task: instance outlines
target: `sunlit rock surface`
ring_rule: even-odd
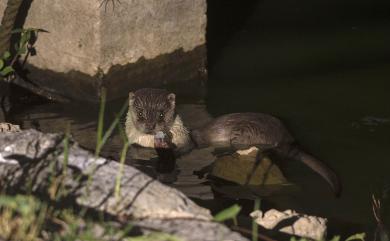
[[[19,125],[15,125],[8,123],[4,122],[0,122],[0,133],[12,132],[16,132],[20,131],[20,127]]]
[[[283,212],[273,209],[272,209],[264,213],[258,210],[251,213],[251,217],[260,225],[267,229],[275,229],[275,228],[279,231],[299,236],[316,240],[322,240],[326,237],[327,227],[327,219],[319,217],[306,215],[307,214],[299,214],[292,210],[287,210]]]

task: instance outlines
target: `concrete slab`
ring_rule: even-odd
[[[164,87],[173,90],[178,94],[199,96],[203,94],[204,82],[206,78],[206,51],[205,47],[206,17],[206,0],[127,0],[116,2],[115,8],[111,8],[112,1],[108,2],[107,8],[101,6],[101,1],[77,0],[33,0],[31,5],[25,4],[23,12],[27,12],[24,27],[43,28],[50,33],[40,33],[36,45],[37,55],[28,59],[28,76],[32,81],[48,90],[79,100],[97,101],[100,87],[105,86],[108,91],[108,98],[113,99],[126,96],[129,90],[144,87]],[[7,1],[1,1],[0,6],[1,17]],[[24,21],[20,18],[19,23]]]

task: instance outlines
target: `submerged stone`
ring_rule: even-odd
[[[264,157],[259,163],[256,163],[258,149],[251,148],[248,152],[237,152],[230,155],[225,155],[220,157],[215,160],[214,166],[212,172],[213,176],[237,183],[242,185],[246,184],[253,185],[265,185],[286,184],[287,182],[280,169],[275,165],[272,162],[268,157]]]

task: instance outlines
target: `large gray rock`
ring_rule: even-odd
[[[152,231],[173,234],[185,240],[247,240],[237,233],[233,232],[223,225],[213,222],[209,211],[197,205],[178,190],[168,187],[149,177],[137,170],[129,166],[123,166],[123,175],[120,181],[121,191],[115,195],[116,178],[120,169],[120,164],[117,162],[93,156],[90,152],[84,150],[71,141],[68,152],[64,152],[64,136],[60,134],[46,134],[32,130],[28,130],[15,133],[6,133],[0,134],[0,187],[13,193],[20,191],[24,192],[29,191],[35,194],[46,195],[52,198],[53,185],[59,180],[63,189],[58,192],[66,201],[107,213],[116,217],[123,222],[129,222],[140,228],[145,234]],[[66,153],[68,153],[68,159],[64,158]]]
[[[96,101],[101,86],[106,86],[108,90],[108,98],[112,99],[127,95],[130,89],[148,86],[165,86],[176,91],[184,86],[189,92],[185,94],[201,92],[203,83],[205,79],[205,62],[206,0],[139,0],[135,1],[129,0],[117,1],[105,0],[34,0],[28,12],[24,28],[31,27],[45,29],[50,33],[40,33],[36,43],[37,55],[29,58],[28,62],[30,71],[29,77],[36,83],[51,91],[60,93],[76,99]],[[5,7],[6,1],[0,1],[0,15]],[[113,9],[112,3],[116,3]]]
[[[5,183],[1,186],[14,190],[27,188],[25,183],[31,183],[31,191],[43,194],[49,189],[51,176],[63,173],[63,168],[67,169],[67,174],[62,181],[65,185],[68,193],[76,198],[76,203],[103,211],[115,216],[139,218],[173,218],[182,217],[209,220],[211,216],[208,210],[199,207],[177,190],[165,186],[134,168],[127,166],[123,166],[123,175],[120,181],[121,191],[118,197],[113,196],[116,183],[116,178],[119,174],[120,163],[102,158],[97,158],[87,151],[82,149],[75,143],[69,145],[68,159],[64,159],[63,135],[57,134],[45,134],[32,130],[15,133],[3,133],[0,137],[0,163],[4,163],[0,168],[0,183]]]

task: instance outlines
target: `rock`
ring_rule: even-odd
[[[68,174],[63,181],[69,188],[68,192],[76,197],[76,202],[80,205],[92,207],[116,216],[131,216],[136,218],[157,217],[182,217],[206,219],[211,218],[208,210],[199,207],[175,189],[167,187],[129,166],[124,166],[123,176],[121,180],[121,192],[118,198],[114,197],[113,193],[120,163],[102,158],[96,158],[90,153],[80,148],[74,142],[69,148],[67,164]],[[21,169],[10,175],[4,167],[0,171],[0,178],[8,188],[28,188],[20,185],[27,177],[32,184],[32,191],[43,192],[51,185],[49,176],[53,175],[48,163],[56,162],[55,172],[61,173],[65,162],[62,144],[64,135],[54,134],[45,134],[32,130],[15,133],[6,133],[0,136],[0,154],[5,161],[17,162]],[[87,177],[88,183],[83,182]],[[156,202],[161,197],[165,198]]]
[[[94,156],[89,152],[81,148],[70,139],[68,152],[64,152],[64,134],[46,134],[33,130],[25,130],[17,133],[5,133],[0,136],[0,187],[13,193],[22,192],[31,192],[37,195],[43,195],[54,200],[64,200],[68,203],[91,208],[114,216],[123,222],[128,222],[138,227],[145,233],[152,231],[163,232],[178,236],[184,240],[247,240],[238,234],[231,231],[221,224],[213,222],[209,211],[197,205],[178,190],[166,186],[130,166],[123,166],[123,173],[122,178],[118,179],[120,184],[120,192],[115,192],[116,182],[120,168],[120,164],[114,161]],[[56,183],[60,183],[61,191],[53,192]]]
[[[327,230],[327,219],[319,217],[306,215],[307,214],[299,214],[292,210],[287,210],[283,212],[273,209],[272,209],[263,214],[260,210],[258,210],[251,213],[250,216],[260,225],[267,229],[275,229],[275,228],[279,231],[290,234],[316,240],[321,240],[325,239]]]
[[[19,125],[15,125],[8,123],[4,122],[0,122],[0,133],[11,132],[16,132],[20,131],[20,127]]]
[[[259,150],[254,147],[247,150],[239,151],[230,155],[224,155],[216,159],[213,167],[212,174],[214,176],[230,181],[243,185],[245,184],[256,185],[265,185],[286,184],[287,181],[278,167],[272,163],[272,162],[268,157],[264,157],[260,162],[258,166],[256,166],[256,155]]]
[[[49,91],[79,100],[98,101],[99,87],[104,86],[108,89],[108,99],[127,96],[129,90],[149,86],[166,86],[174,89],[177,94],[184,93],[189,96],[202,94],[204,81],[206,80],[206,55],[205,38],[207,17],[206,16],[206,0],[172,0],[168,1],[152,0],[135,1],[99,0],[92,1],[86,0],[69,0],[63,1],[37,0],[25,5],[21,15],[26,12],[26,21],[23,28],[39,28],[48,31],[40,33],[35,44],[37,55],[28,57],[29,80]],[[7,1],[0,1],[0,16],[1,18]]]
[[[180,237],[184,237],[184,240],[198,241],[241,241],[248,240],[237,233],[230,231],[227,227],[223,226],[218,223],[214,222],[207,222],[200,220],[191,220],[186,222],[182,222],[185,221],[180,219],[162,220],[155,219],[153,220],[149,219],[147,220],[141,220],[140,224],[145,227],[164,226],[164,230],[166,230],[170,233],[174,233]],[[189,233],[190,231],[190,236],[185,236]],[[164,239],[167,240],[172,240],[170,239]],[[203,230],[200,232],[198,231]],[[196,227],[196,229],[193,228]]]

